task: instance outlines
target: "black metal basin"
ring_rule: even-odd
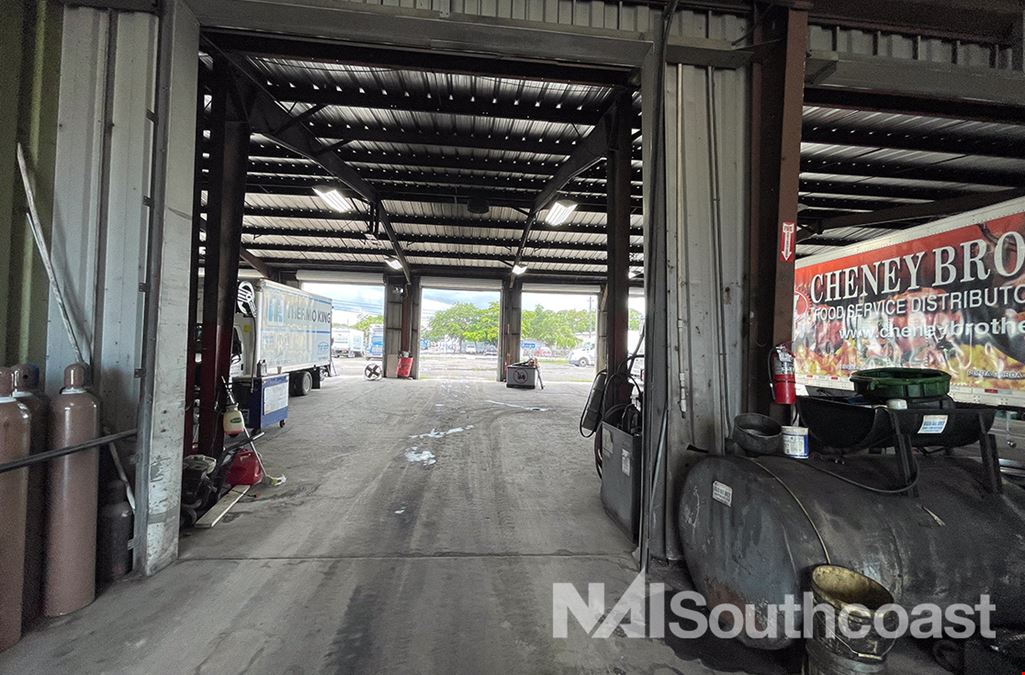
[[[883,406],[856,404],[834,399],[810,397],[798,397],[798,410],[811,435],[821,446],[843,452],[848,452],[896,445],[897,428],[910,435],[912,445],[920,447],[959,447],[976,443],[980,434],[980,424],[987,433],[994,422],[995,408],[948,402],[930,407],[914,408],[906,410],[891,410]],[[934,433],[920,433],[931,429]],[[943,430],[935,431],[941,425]]]

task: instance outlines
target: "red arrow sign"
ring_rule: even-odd
[[[795,222],[789,221],[783,221],[781,225],[780,234],[780,243],[779,252],[781,261],[787,263],[792,262],[795,256],[796,238],[796,226]]]

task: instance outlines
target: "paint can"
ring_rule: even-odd
[[[797,459],[809,459],[809,444],[808,429],[804,427],[794,426],[782,426],[783,451],[786,456]]]

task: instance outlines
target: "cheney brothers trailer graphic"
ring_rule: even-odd
[[[938,368],[952,374],[952,394],[957,400],[1025,408],[1025,197],[945,219],[831,253],[801,259],[796,265],[794,343],[799,382],[812,387],[851,388],[848,378],[854,370],[892,366]]]

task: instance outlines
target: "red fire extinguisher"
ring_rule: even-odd
[[[773,401],[780,405],[792,405],[796,403],[796,388],[794,355],[784,342],[774,347],[770,355],[770,373],[772,380]]]

